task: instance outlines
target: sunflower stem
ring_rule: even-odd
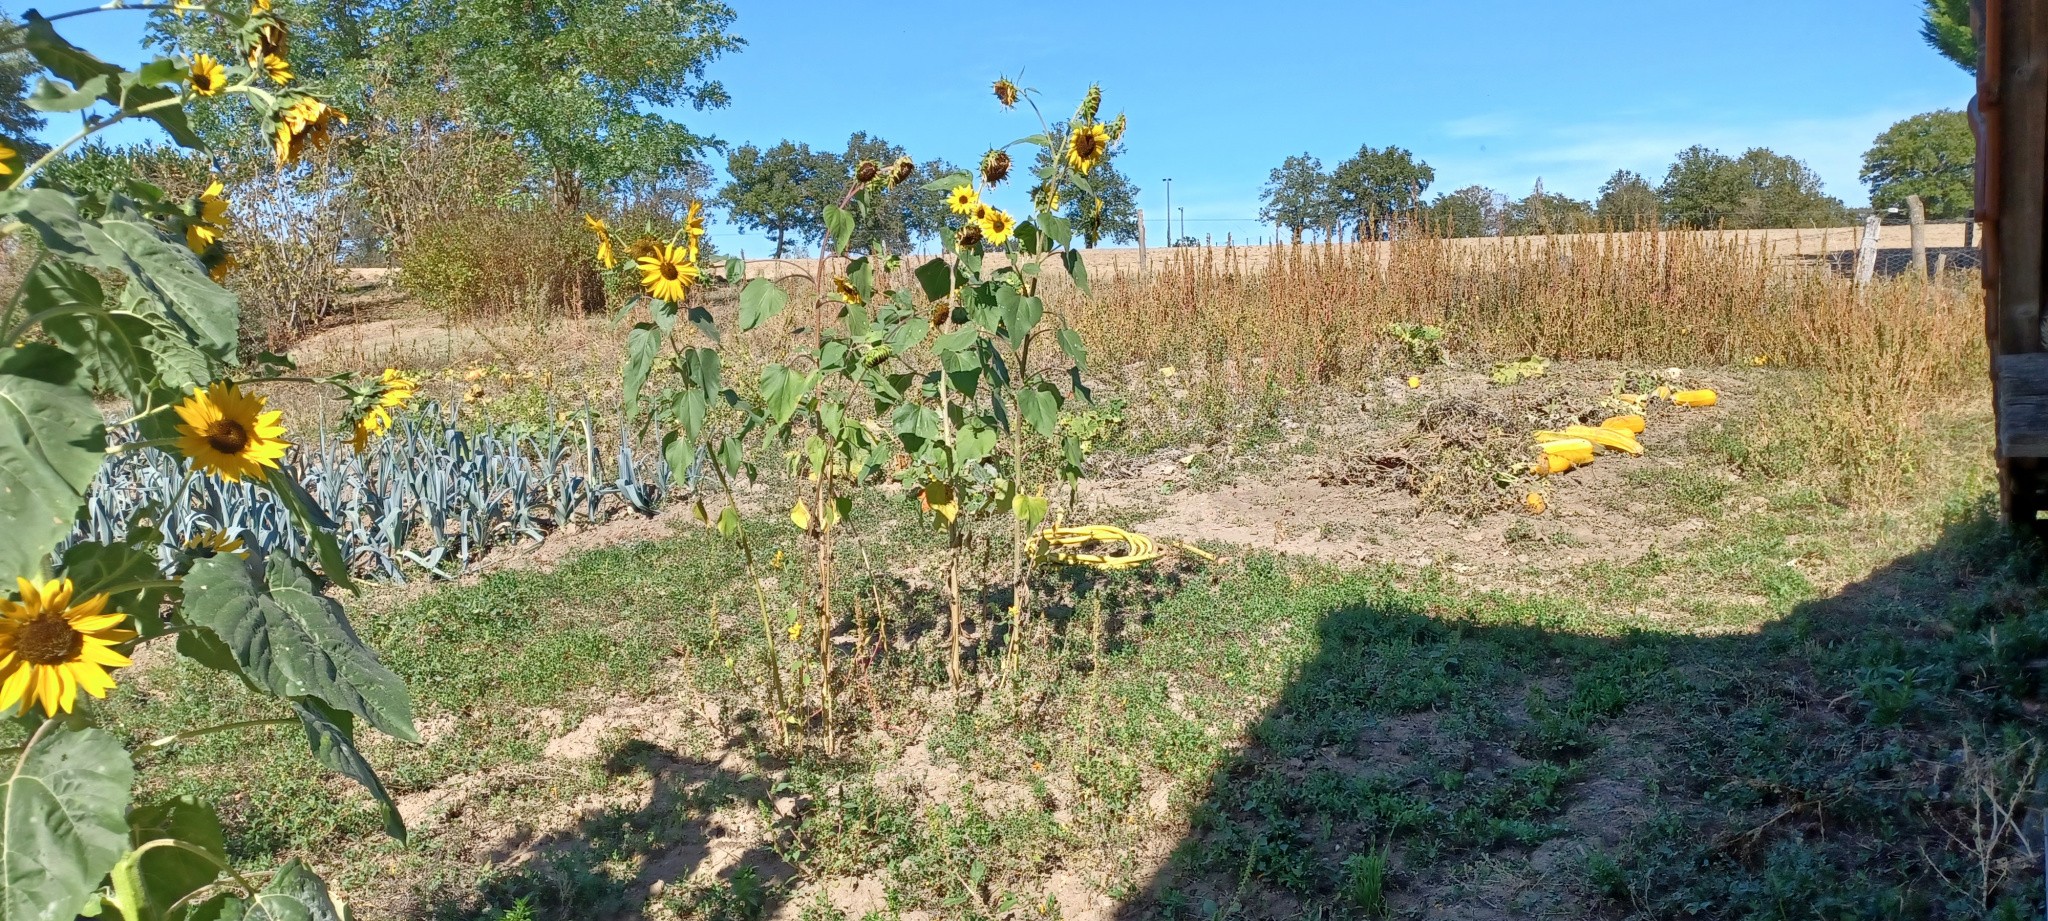
[[[219,869],[233,877],[237,884],[243,888],[247,897],[252,897],[259,891],[257,887],[233,867],[203,848],[181,840],[166,838],[160,838],[145,843],[137,848],[131,856],[136,858],[150,850],[166,847],[174,848],[199,856]]]
[[[158,750],[187,742],[209,735],[242,729],[270,726],[289,725],[299,721],[294,717],[244,720],[185,730],[145,743],[144,747],[150,750]]]

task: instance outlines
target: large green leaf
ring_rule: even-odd
[[[350,577],[347,561],[334,535],[337,525],[318,504],[294,474],[282,468],[268,468],[266,483],[288,511],[297,527],[308,536],[320,561],[323,575],[330,581],[343,588],[354,591],[355,587]]]
[[[226,554],[197,562],[184,581],[186,621],[212,631],[225,644],[248,679],[265,692],[281,698],[314,697],[333,707],[353,713],[385,733],[409,741],[418,741],[406,688],[355,634],[339,603],[316,592],[310,571],[282,553],[265,553],[246,560]]]
[[[37,575],[43,571],[50,551],[70,532],[92,479],[105,457],[106,433],[90,393],[81,385],[81,365],[65,351],[42,343],[28,343],[0,354],[0,527],[6,530],[6,539],[0,542],[0,578]]]
[[[746,331],[751,330],[781,312],[787,304],[787,294],[773,281],[763,278],[752,279],[742,290],[738,315],[741,330]]]
[[[352,714],[332,708],[312,697],[292,700],[293,707],[305,728],[314,759],[323,766],[360,783],[381,805],[385,832],[401,842],[406,841],[406,830],[395,803],[370,764],[360,753],[355,745]]]
[[[761,394],[769,414],[778,425],[788,422],[801,402],[816,381],[817,374],[800,374],[780,364],[769,364],[763,368],[761,376]]]
[[[198,260],[183,244],[170,242],[161,231],[138,216],[110,216],[96,222],[81,218],[71,197],[52,189],[11,190],[0,202],[36,232],[53,256],[124,274],[165,311],[178,328],[205,352],[223,362],[232,358],[237,343],[239,303],[233,294],[211,280]]]
[[[642,390],[660,352],[664,337],[652,323],[640,323],[635,325],[629,333],[627,343],[627,358],[623,372],[623,400],[626,413],[637,414]]]
[[[216,896],[187,913],[181,921],[348,921],[350,915],[330,894],[325,883],[295,858],[282,867],[252,900],[229,895]]]
[[[832,252],[842,254],[846,251],[855,228],[855,219],[852,214],[834,205],[827,205],[824,210],[825,224],[831,244]]]
[[[1019,412],[1028,423],[1043,436],[1052,437],[1057,434],[1059,409],[1061,401],[1059,393],[1051,386],[1043,382],[1036,382],[1019,390],[1016,395]]]
[[[178,841],[202,851],[204,855],[178,847],[162,846],[127,853],[110,873],[116,895],[125,908],[127,917],[148,921],[162,921],[171,917],[171,908],[184,897],[214,882],[227,859],[219,819],[213,808],[188,795],[134,809],[129,816],[130,842],[135,847],[165,839]]]
[[[109,307],[97,278],[75,264],[52,260],[42,262],[24,283],[21,299],[31,313],[45,316],[41,327],[51,338],[79,358],[94,389],[119,393],[137,407],[148,406],[166,391],[183,393],[213,380],[217,363],[197,348],[140,285],[123,286],[117,307]]]
[[[54,720],[43,724],[22,751],[0,790],[0,921],[70,921],[129,846],[125,816],[135,772],[128,754],[111,734],[95,729],[67,729]]]

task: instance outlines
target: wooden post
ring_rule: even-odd
[[[1867,285],[1873,276],[1878,250],[1880,227],[1880,217],[1874,213],[1867,217],[1863,235],[1856,262],[1856,281],[1859,287]]]
[[[1934,266],[1933,273],[1933,277],[1937,282],[1941,280],[1945,273],[1948,256],[1947,252],[1937,255]]]
[[[1910,266],[1916,278],[1924,280],[1928,277],[1925,238],[1925,213],[1923,201],[1918,195],[1908,195],[1906,201],[1910,226],[1910,243],[1911,249]]]
[[[1147,270],[1147,246],[1145,214],[1143,208],[1137,210],[1137,220],[1139,259],[1139,267],[1141,274]]]

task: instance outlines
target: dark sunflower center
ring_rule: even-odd
[[[83,636],[71,627],[70,623],[60,614],[45,613],[17,629],[14,643],[17,653],[29,663],[37,665],[57,665],[73,660],[83,647]]]
[[[194,83],[195,89],[204,92],[211,91],[214,87],[214,81],[210,73],[202,73],[195,76]]]
[[[663,262],[660,267],[660,274],[665,280],[674,281],[679,278],[679,270],[677,266],[671,263]]]
[[[1074,145],[1077,155],[1083,159],[1091,159],[1096,156],[1098,149],[1095,136],[1092,132],[1083,132],[1076,137]]]
[[[249,432],[240,424],[232,420],[223,419],[213,423],[206,431],[206,440],[212,448],[224,454],[238,455],[246,449],[250,440]]]

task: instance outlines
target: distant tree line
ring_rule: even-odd
[[[1547,190],[1540,177],[1528,194],[1517,197],[1477,184],[1425,198],[1436,171],[1403,148],[1366,146],[1331,170],[1309,152],[1289,157],[1270,172],[1262,193],[1261,219],[1285,230],[1297,242],[1310,235],[1330,240],[1355,240],[1387,235],[1396,221],[1423,225],[1431,233],[1459,237],[1517,235],[1667,228],[1746,229],[1843,225],[1854,219],[1847,204],[1824,191],[1820,177],[1802,161],[1759,146],[1734,156],[1698,144],[1678,152],[1658,183],[1633,170],[1617,170],[1589,201]],[[1974,139],[1964,114],[1944,109],[1900,121],[1877,138],[1865,156],[1861,178],[1870,188],[1873,209],[1902,209],[1907,195],[1919,195],[1931,219],[1961,219],[1971,213],[1974,182]]]

